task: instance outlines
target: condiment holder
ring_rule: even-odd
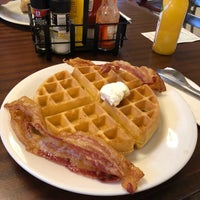
[[[70,20],[66,20],[66,24],[59,24],[51,23],[53,20],[51,14],[47,14],[48,19],[47,19],[46,23],[37,23],[37,18],[33,15],[33,10],[30,3],[28,6],[28,13],[30,21],[30,26],[32,35],[33,45],[34,43],[36,53],[43,55],[45,55],[47,59],[51,58],[52,54],[62,54],[64,55],[69,54],[73,54],[77,52],[86,51],[92,52],[92,53],[96,54],[100,51],[104,51],[98,49],[99,36],[99,31],[101,26],[108,25],[117,25],[117,31],[115,39],[111,40],[115,42],[115,45],[113,49],[104,52],[112,53],[113,55],[117,55],[119,51],[123,46],[123,42],[127,39],[126,34],[127,25],[130,23],[123,15],[120,15],[119,23],[115,24],[111,23],[103,24],[94,23],[96,24],[87,24],[88,10],[88,6],[89,2],[88,0],[84,0],[84,4],[85,10],[84,8],[83,24],[73,24]],[[76,34],[76,30],[81,27],[82,29],[82,40],[77,40]],[[94,38],[88,37],[88,31],[91,26],[95,27],[94,28]],[[62,33],[57,30],[63,30],[67,28],[67,32]]]

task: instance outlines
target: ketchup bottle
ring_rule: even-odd
[[[117,1],[115,0],[102,0],[101,6],[98,8],[96,16],[96,23],[100,24],[99,31],[99,37],[98,48],[105,51],[114,49],[117,30],[117,26],[119,22],[119,18],[120,16],[119,11],[117,5]]]
[[[96,22],[96,15],[97,11],[101,4],[101,0],[89,0],[88,16],[88,30],[87,34],[88,38],[93,39],[94,37],[94,26]]]

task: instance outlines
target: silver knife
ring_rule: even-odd
[[[179,83],[173,79],[175,78],[173,77],[169,77],[171,76],[167,74],[163,74],[162,71],[158,70],[157,71],[157,72],[164,81],[177,88],[190,95],[191,95],[199,100],[200,100],[200,94],[194,91],[188,87]]]

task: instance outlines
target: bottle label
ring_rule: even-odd
[[[50,13],[48,9],[41,10],[33,9],[33,14],[35,22],[35,25],[41,26],[45,26],[45,25],[49,24],[49,17]]]
[[[111,25],[107,26],[107,39],[116,39],[117,26],[115,25]]]
[[[33,15],[38,18],[40,18],[44,17],[49,14],[49,10],[48,9],[44,9],[40,10],[36,9],[33,8]]]
[[[69,20],[69,14],[62,14],[52,13],[52,24],[57,25],[66,25]]]
[[[69,32],[70,28],[70,26],[69,13],[61,14],[55,13],[51,13],[52,17],[52,25],[58,25],[55,27],[53,27],[53,29],[58,31],[61,30],[66,30],[64,31]]]
[[[100,25],[99,38],[99,45],[98,45],[100,49],[109,50],[113,49],[115,46],[115,42],[117,29],[117,25]]]

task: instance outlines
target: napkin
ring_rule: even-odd
[[[196,98],[176,88],[168,84],[167,83],[167,87],[175,89],[182,97],[186,102],[189,106],[195,118],[197,124],[200,126],[200,101]],[[192,86],[196,89],[200,90],[200,87],[192,81],[190,79],[186,78],[187,80],[191,85]]]
[[[120,15],[130,23],[132,23],[132,19],[120,11]]]
[[[188,29],[182,28],[180,33],[179,38],[177,42],[177,43],[181,43],[192,42],[200,40],[200,37],[199,37],[196,35],[187,30]],[[144,36],[153,42],[154,40],[155,35],[155,31],[151,32],[140,33]]]

